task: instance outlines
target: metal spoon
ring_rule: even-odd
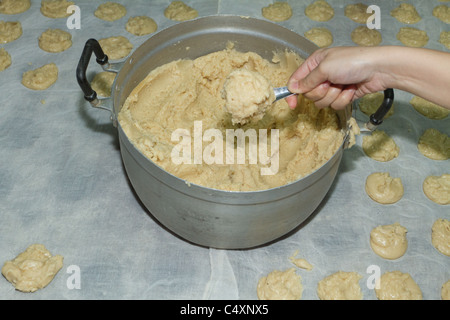
[[[296,94],[291,92],[290,92],[287,87],[287,86],[284,87],[274,88],[275,100],[274,102],[285,98],[289,96]]]

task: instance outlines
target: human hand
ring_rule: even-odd
[[[291,92],[302,94],[307,98],[313,101],[317,107],[322,108],[329,106],[335,109],[342,109],[352,101],[369,93],[380,91],[386,89],[385,82],[386,74],[377,64],[387,53],[382,51],[378,48],[356,47],[333,47],[335,48],[320,49],[311,54],[299,68],[293,73],[288,82],[288,88]],[[291,109],[295,108],[297,101],[297,96],[291,96],[286,99]]]

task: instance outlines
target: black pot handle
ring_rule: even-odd
[[[389,89],[384,90],[384,99],[382,103],[375,113],[370,116],[370,120],[369,121],[370,125],[374,128],[378,126],[382,123],[384,118],[390,109],[393,103],[394,97],[394,92],[392,88],[387,88]]]
[[[84,98],[89,102],[93,101],[97,98],[97,94],[92,88],[86,77],[86,71],[93,51],[95,55],[97,63],[103,66],[108,63],[108,57],[103,51],[99,43],[96,39],[90,38],[86,43],[79,61],[76,72],[77,81],[82,90],[84,94]]]

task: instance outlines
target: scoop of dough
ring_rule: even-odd
[[[71,34],[65,31],[58,29],[49,29],[44,31],[39,38],[39,47],[43,50],[48,52],[55,53],[61,52],[66,50],[72,46],[72,38]]]
[[[450,7],[449,7],[446,5],[442,4],[435,7],[432,12],[433,16],[434,16],[442,21],[446,23],[450,23]]]
[[[197,17],[198,15],[198,11],[182,2],[183,1],[174,1],[170,3],[170,4],[164,11],[164,15],[169,19],[176,21],[185,21],[193,19]]]
[[[420,138],[417,146],[419,151],[428,158],[435,160],[446,160],[450,158],[450,137],[443,133],[433,128],[428,128],[430,129],[426,129]]]
[[[272,4],[270,4],[266,7],[262,8],[262,15],[266,18],[273,21],[278,22],[284,21],[289,19],[292,15],[292,9],[288,2],[276,2]]]
[[[379,300],[422,300],[422,293],[420,288],[417,284],[408,273],[403,273],[399,271],[385,272],[380,278],[380,284],[379,288],[375,288],[376,295]]]
[[[437,120],[446,118],[450,113],[450,110],[435,104],[420,97],[416,96],[415,96],[410,100],[410,104],[414,107],[415,110],[424,116],[431,119]]]
[[[450,300],[450,280],[447,281],[447,282],[442,285],[441,290],[441,299],[444,300]]]
[[[369,17],[371,17],[372,13],[368,13],[367,11],[368,5],[362,3],[359,3],[355,4],[350,4],[345,7],[345,11],[344,12],[345,16],[354,21],[355,22],[362,24],[366,24],[367,21]]]
[[[335,273],[330,275],[323,279],[318,283],[317,290],[318,297],[322,300],[361,300],[363,296],[360,288],[359,281],[362,277],[362,276],[355,272],[349,272],[339,271]]]
[[[225,81],[222,93],[223,98],[226,100],[225,108],[227,112],[232,113],[232,124],[244,124],[253,121],[258,121],[263,117],[268,106],[270,106],[275,100],[273,89],[269,81],[263,76],[257,72],[251,71],[244,69],[238,69],[231,72]]]
[[[424,180],[423,185],[423,190],[426,196],[431,200],[439,204],[445,205],[450,204],[450,174],[444,174],[440,176],[429,176]]]
[[[440,252],[446,256],[450,256],[450,221],[446,219],[441,218],[436,220],[433,224],[432,229],[432,233],[431,237],[433,246]]]
[[[371,158],[378,161],[384,162],[389,161],[395,158],[399,155],[399,148],[393,139],[382,130],[375,130],[371,135],[367,135],[363,137],[363,141],[362,146],[365,153]]]
[[[22,34],[22,27],[20,22],[18,21],[13,22],[11,21],[0,21],[0,43],[8,43],[13,41],[19,38]]]
[[[300,276],[296,274],[294,268],[290,268],[289,270],[283,271],[274,270],[265,277],[262,277],[259,281],[257,287],[257,295],[260,300],[300,300],[303,292],[303,288]]]
[[[0,71],[2,71],[9,67],[11,64],[11,57],[7,51],[3,48],[0,48]]]
[[[429,38],[426,31],[415,28],[409,27],[402,27],[397,34],[397,39],[405,45],[411,47],[422,47],[426,45],[429,39]]]
[[[366,26],[358,26],[352,31],[351,36],[352,41],[360,46],[375,46],[379,45],[382,41],[382,36],[380,32],[378,30],[374,29],[370,29]]]
[[[26,11],[30,8],[31,4],[30,0],[4,0],[0,1],[0,13],[3,14],[17,14],[22,13]]]
[[[22,84],[26,87],[33,90],[44,90],[50,87],[54,83],[55,83],[58,77],[58,68],[54,63],[50,63],[43,66],[34,70],[30,70],[24,73],[22,77]]]
[[[375,172],[368,176],[366,180],[365,189],[370,198],[375,201],[382,204],[391,204],[396,202],[402,198],[404,191],[403,185],[400,178],[392,178],[389,173],[385,172]]]
[[[375,113],[382,103],[384,99],[384,94],[381,92],[374,92],[376,93],[372,93],[364,95],[359,101],[358,106],[361,111],[365,114],[369,116],[370,116]],[[384,117],[384,119],[386,119],[394,114],[395,101],[394,103]]]
[[[113,60],[120,59],[126,57],[130,53],[133,48],[133,46],[127,38],[123,36],[114,36],[109,38],[99,39],[99,43],[104,52],[109,58]]]
[[[29,246],[26,250],[11,261],[7,261],[2,268],[1,272],[8,281],[11,282],[16,289],[23,292],[33,292],[43,288],[49,284],[63,265],[63,257],[59,255],[52,256],[50,252],[41,244],[34,244]]]
[[[74,5],[74,2],[65,0],[42,0],[41,2],[41,6],[40,10],[43,15],[50,18],[62,18],[70,16],[72,14],[67,12],[67,8],[72,5]]]
[[[115,21],[122,18],[122,17],[126,15],[127,11],[125,7],[121,4],[113,2],[107,2],[99,5],[97,9],[95,10],[94,15],[98,18],[102,20],[109,21]]]
[[[331,31],[326,28],[322,27],[316,27],[318,28],[313,28],[304,33],[304,35],[307,39],[311,41],[321,48],[330,46],[333,42],[333,36],[331,32]]]
[[[408,24],[413,24],[419,22],[421,19],[414,5],[406,3],[401,3],[398,7],[392,10],[390,14],[394,17],[400,22]]]
[[[371,247],[376,254],[383,258],[392,260],[403,256],[407,249],[408,243],[406,237],[407,229],[398,223],[393,223],[395,224],[389,225],[379,226],[373,229],[370,234],[370,243]]]
[[[158,27],[156,23],[152,18],[145,16],[136,16],[134,17],[130,17],[125,27],[127,31],[137,36],[141,36],[146,35],[152,33],[156,31]]]
[[[330,20],[334,15],[334,9],[324,0],[318,0],[308,5],[305,9],[305,14],[311,19],[315,21],[322,21],[322,22]]]

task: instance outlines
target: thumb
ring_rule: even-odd
[[[322,72],[321,68],[316,67],[303,77],[298,77],[299,75],[301,76],[304,71],[299,69],[299,74],[295,74],[291,78],[288,83],[288,89],[292,92],[301,94],[309,92],[321,84],[327,82],[328,78],[326,74]]]

